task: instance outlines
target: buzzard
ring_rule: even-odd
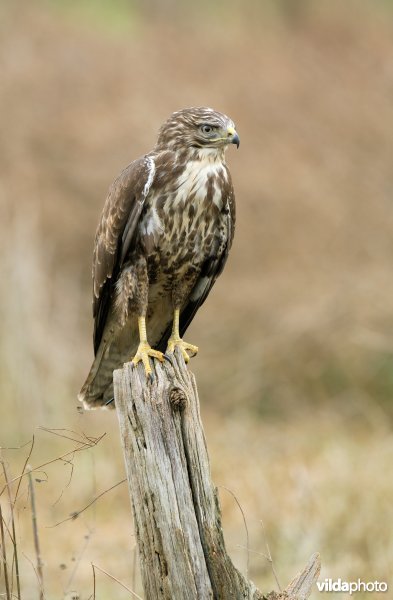
[[[235,201],[231,178],[225,159],[225,151],[229,143],[239,145],[239,138],[232,121],[225,115],[210,108],[196,107],[175,111],[161,127],[155,148],[149,153],[134,161],[121,172],[110,188],[96,234],[93,259],[94,363],[78,397],[87,409],[107,405],[113,400],[113,371],[129,360],[135,365],[141,361],[147,377],[152,377],[150,358],[161,361],[178,347],[187,362],[199,349],[181,338],[223,269],[232,243],[235,221]]]

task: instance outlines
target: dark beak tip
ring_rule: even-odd
[[[237,148],[238,149],[240,145],[240,139],[238,135],[239,134],[235,134],[232,139],[232,143],[235,144],[236,144]]]

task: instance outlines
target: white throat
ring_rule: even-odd
[[[225,164],[225,151],[226,147],[213,148],[211,147],[203,147],[194,149],[194,154],[192,157],[193,159],[198,161],[205,162],[220,164]]]

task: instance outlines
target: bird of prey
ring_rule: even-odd
[[[224,268],[233,239],[235,220],[235,198],[230,174],[225,161],[225,150],[230,143],[239,146],[239,138],[232,120],[225,115],[207,107],[193,107],[174,112],[160,129],[156,145],[152,151],[128,165],[111,185],[96,233],[92,268],[93,286],[94,346],[95,358],[88,377],[78,397],[88,409],[110,404],[113,399],[113,371],[132,359],[134,366],[142,361],[147,378],[152,376],[151,359],[164,360],[164,351],[168,356],[178,347],[187,362],[199,349],[181,338]]]

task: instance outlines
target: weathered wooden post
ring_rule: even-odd
[[[303,572],[298,575],[283,593],[272,592],[264,595],[235,568],[225,549],[217,490],[212,484],[207,449],[200,414],[195,377],[188,371],[181,355],[177,352],[170,361],[163,364],[155,363],[155,378],[147,383],[142,365],[134,368],[130,363],[114,373],[115,398],[120,427],[141,566],[142,578],[146,600],[246,600],[278,600],[282,599],[301,600],[308,598],[320,571],[319,554],[313,555]]]

